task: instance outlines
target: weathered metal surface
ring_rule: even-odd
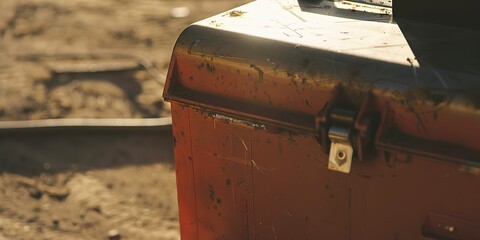
[[[480,104],[477,96],[480,86],[474,45],[456,43],[464,40],[468,33],[438,38],[433,47],[425,34],[443,31],[449,27],[432,28],[420,35],[414,25],[392,23],[390,16],[359,12],[335,10],[333,17],[327,8],[299,5],[297,1],[281,0],[266,0],[252,3],[190,26],[180,37],[174,51],[164,94],[166,99],[172,101],[173,132],[177,143],[175,147],[182,238],[189,239],[427,239],[431,238],[480,239],[480,192],[474,190],[480,185]],[[350,129],[353,158],[349,174],[328,170],[330,145],[329,130],[336,126]],[[335,109],[348,109],[355,117],[339,112]],[[469,42],[479,38],[472,31]],[[447,58],[461,53],[465,58]],[[441,229],[434,228],[441,223]]]

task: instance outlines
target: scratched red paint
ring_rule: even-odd
[[[312,48],[307,51],[288,43],[193,25],[185,31],[179,39],[173,54],[164,95],[172,104],[173,131],[176,142],[175,155],[182,239],[429,239],[433,236],[455,239],[480,239],[480,186],[479,154],[480,150],[480,133],[478,109],[470,103],[472,96],[443,95],[414,85],[411,67],[355,57]],[[350,174],[327,170],[329,142],[321,137],[331,125],[329,114],[333,108],[349,109],[357,113],[353,130],[355,137],[354,156]],[[334,53],[338,63],[334,70],[328,61]],[[371,120],[373,128],[367,127],[366,121]]]

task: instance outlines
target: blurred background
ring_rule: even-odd
[[[72,118],[161,118],[170,116],[169,104],[162,101],[163,84],[174,44],[181,31],[191,23],[249,2],[248,0],[0,0],[0,122]],[[136,131],[94,130],[0,130],[0,239],[179,239],[178,218],[171,136],[168,130],[151,131],[147,128]]]

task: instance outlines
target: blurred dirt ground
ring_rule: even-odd
[[[163,80],[176,38],[187,25],[202,18],[215,14],[246,2],[245,0],[79,0],[1,0],[0,8],[0,120],[38,119],[68,117],[135,117],[133,118],[168,116],[168,108],[163,104],[161,96],[162,87],[158,80]],[[152,63],[160,74],[152,77],[147,71],[131,69],[131,64],[140,59],[145,59]],[[172,9],[178,7],[191,11],[185,18],[172,18]],[[117,68],[120,72],[104,74],[91,72],[92,68],[106,69]],[[85,71],[81,75],[75,71]]]
[[[175,40],[182,30],[190,23],[248,2],[247,0],[47,0],[0,0],[0,120],[19,120],[76,117],[111,118],[144,118],[169,116],[169,106],[162,101],[162,86]],[[178,215],[170,133],[154,131],[138,132],[34,132],[24,131],[20,133],[0,133],[0,239],[108,239],[108,233],[118,232],[122,239],[179,239]]]

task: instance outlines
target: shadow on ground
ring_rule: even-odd
[[[36,176],[46,172],[51,173],[70,171],[87,171],[92,169],[113,168],[131,165],[140,165],[160,163],[173,163],[173,146],[171,134],[171,130],[145,128],[147,129],[86,130],[77,129],[67,130],[38,130],[34,131],[30,130],[11,132],[2,132],[0,139],[0,171],[14,173],[29,176]]]

